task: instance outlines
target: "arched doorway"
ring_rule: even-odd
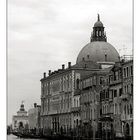
[[[19,122],[19,129],[22,129],[23,127],[23,122]]]
[[[129,124],[127,122],[126,127],[126,136],[129,136],[130,134]]]

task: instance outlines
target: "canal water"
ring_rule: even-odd
[[[7,140],[47,140],[45,139],[30,139],[18,138],[18,137],[11,134],[12,135],[7,135]]]

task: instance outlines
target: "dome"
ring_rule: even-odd
[[[103,23],[101,21],[97,21],[94,25],[94,27],[103,27]]]
[[[111,62],[118,62],[119,60],[119,54],[115,48],[110,44],[106,42],[102,41],[95,41],[90,43],[89,43],[84,47],[83,48],[80,52],[77,58],[77,60],[76,64],[80,65],[86,62],[92,62],[92,64],[96,66],[97,64],[97,62],[106,62],[104,61]]]

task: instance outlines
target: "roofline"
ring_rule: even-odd
[[[58,70],[58,73],[56,73],[52,75],[45,77],[47,78],[43,78],[39,81],[45,81],[43,80],[49,79],[55,76],[57,76],[61,74],[65,73],[69,71],[75,70],[79,70],[92,71],[100,71],[102,69],[94,69],[90,68],[76,67],[70,67],[72,68],[67,68],[59,72]]]

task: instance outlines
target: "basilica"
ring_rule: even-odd
[[[76,64],[72,65],[69,61],[67,66],[63,65],[61,68],[56,71],[49,70],[47,76],[45,71],[43,75],[40,81],[41,81],[41,128],[44,135],[48,135],[53,133],[85,137],[88,138],[101,138],[107,140],[112,139],[115,137],[123,137],[132,138],[133,132],[133,61],[132,56],[129,60],[125,57],[121,57],[115,48],[111,44],[107,42],[107,38],[104,26],[100,19],[100,17],[98,14],[97,20],[94,24],[89,43],[84,46],[79,53],[77,57]]]

